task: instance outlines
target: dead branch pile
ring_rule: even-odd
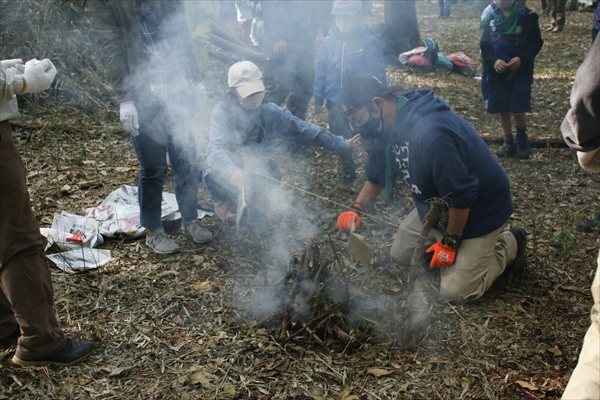
[[[340,276],[344,271],[340,268],[336,274],[331,269],[336,264],[328,260],[321,260],[320,251],[317,241],[313,241],[300,257],[293,257],[290,263],[278,295],[283,299],[281,310],[259,322],[263,326],[271,326],[276,331],[275,335],[280,341],[301,340],[328,346],[335,342],[345,347],[353,340],[353,324],[350,318],[346,316],[350,303],[350,293],[347,285]]]

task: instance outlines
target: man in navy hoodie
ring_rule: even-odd
[[[506,269],[508,265],[523,265],[513,261],[522,259],[526,245],[526,233],[522,228],[512,227],[509,231],[504,230],[513,210],[508,177],[477,132],[464,119],[452,112],[446,101],[434,96],[432,90],[417,90],[400,94],[400,86],[385,87],[374,77],[362,76],[350,80],[342,90],[339,103],[342,111],[353,124],[375,126],[375,143],[366,166],[367,181],[361,190],[351,210],[341,214],[338,220],[338,227],[343,230],[349,229],[354,218],[357,228],[360,224],[360,213],[366,211],[386,187],[390,192],[394,179],[400,176],[410,188],[416,208],[402,219],[391,250],[393,260],[406,266],[410,263],[422,226],[422,220],[430,208],[429,200],[440,198],[444,199],[446,217],[437,222],[427,239],[427,253],[432,253],[430,268],[441,268],[440,292],[446,299],[457,300],[479,298]]]

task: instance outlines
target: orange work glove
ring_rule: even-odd
[[[455,260],[457,249],[443,244],[442,242],[438,242],[433,245],[427,249],[426,253],[433,252],[433,256],[430,264],[430,268],[440,268],[449,266],[453,264]]]
[[[351,229],[352,225],[352,221],[354,217],[356,229],[360,226],[360,219],[359,212],[365,211],[360,203],[355,203],[351,208],[351,210],[340,214],[338,218],[337,224],[339,229],[343,231],[347,231]]]

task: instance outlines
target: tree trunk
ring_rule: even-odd
[[[420,41],[420,36],[415,5],[415,0],[385,0],[384,5],[385,24],[381,34],[381,42],[385,58],[394,57],[396,60],[400,53],[410,50],[418,45]]]

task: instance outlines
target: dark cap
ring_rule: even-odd
[[[344,105],[348,108],[347,115],[371,104],[371,100],[375,97],[384,97],[390,94],[403,91],[404,90],[402,86],[384,86],[376,77],[364,75],[353,78],[344,84],[339,99],[339,104]]]

